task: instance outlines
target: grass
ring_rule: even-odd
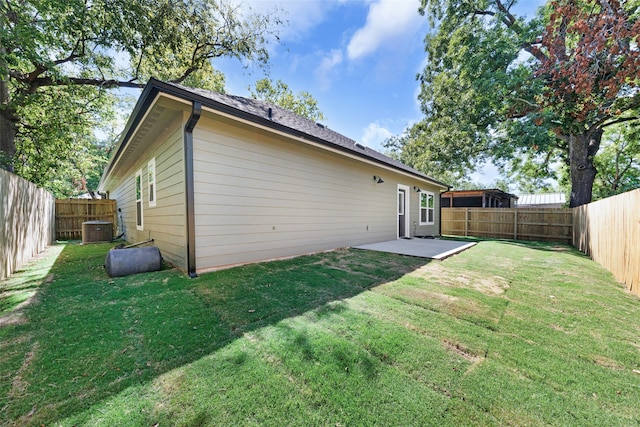
[[[121,278],[109,279],[101,267],[109,245],[53,247],[51,254],[0,284],[0,353],[0,425],[167,425],[186,426],[209,425],[625,425],[640,425],[640,300],[623,290],[605,270],[571,248],[552,244],[481,241],[477,246],[442,262],[365,251],[344,250],[206,274],[192,281],[173,269]],[[33,291],[30,302],[20,305],[14,294]]]

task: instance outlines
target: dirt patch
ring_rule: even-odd
[[[595,364],[608,368],[617,369],[621,369],[624,367],[623,366],[619,364],[614,360],[604,356],[600,355],[592,355],[591,358]]]
[[[494,275],[486,277],[469,273],[455,273],[440,264],[429,264],[413,272],[412,275],[431,281],[436,281],[441,285],[453,287],[474,289],[491,296],[496,296],[505,293],[509,286],[507,279],[503,277]]]
[[[455,343],[445,339],[443,341],[444,346],[449,350],[453,352],[467,360],[473,363],[477,363],[484,358],[476,354],[459,343]]]
[[[22,365],[16,374],[12,381],[12,387],[8,394],[9,397],[13,397],[20,396],[24,393],[27,388],[29,384],[24,380],[24,376],[25,372],[29,369],[34,359],[36,354],[39,347],[38,342],[35,342],[31,347],[30,351],[26,355]]]
[[[19,311],[17,312],[13,312],[0,317],[0,328],[7,326],[21,325],[27,323],[27,319],[23,312]]]
[[[172,396],[178,394],[184,390],[187,380],[185,373],[182,370],[178,369],[165,374],[155,381],[154,386],[157,390],[161,392],[163,396]]]
[[[460,299],[457,297],[448,295],[440,293],[423,290],[415,289],[402,289],[397,292],[402,296],[418,301],[427,301],[431,302],[438,301],[442,303],[452,303],[457,301]]]
[[[18,304],[14,307],[12,311],[4,315],[0,316],[0,328],[11,325],[18,325],[27,323],[27,319],[23,312],[23,309],[32,304],[34,304],[38,301],[36,297],[38,295],[35,291],[31,296],[24,301]],[[10,293],[5,293],[1,295],[4,297]]]
[[[470,287],[484,293],[488,295],[500,295],[504,293],[509,287],[506,279],[502,277],[498,276],[493,276],[486,278],[476,278],[470,282]]]

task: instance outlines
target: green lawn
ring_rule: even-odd
[[[604,269],[569,247],[550,244],[482,241],[475,247],[442,262],[357,250],[344,250],[216,272],[192,280],[174,269],[111,280],[102,267],[109,245],[59,245],[0,285],[0,424],[81,426],[318,425],[325,426],[386,425],[512,425],[639,426],[640,420],[640,300],[622,289]]]

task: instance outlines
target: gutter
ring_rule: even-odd
[[[194,191],[194,174],[193,151],[193,131],[202,113],[202,103],[193,100],[191,114],[184,128],[184,158],[186,205],[186,228],[187,272],[190,278],[196,278],[196,258],[195,235],[195,214]]]

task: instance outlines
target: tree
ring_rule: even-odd
[[[92,136],[91,129],[111,114],[113,102],[109,97],[110,89],[122,87],[141,88],[151,75],[164,80],[219,90],[224,88],[223,75],[212,68],[211,60],[224,56],[265,64],[268,60],[267,42],[270,37],[277,37],[276,29],[282,22],[274,15],[248,12],[222,0],[97,0],[89,2],[82,0],[44,0],[40,1],[0,0],[0,156],[0,166],[20,173],[40,184],[46,183],[70,152],[69,148]]]
[[[594,184],[593,193],[594,199],[601,199],[632,190],[640,187],[640,125],[633,126],[629,122],[609,128],[603,137],[602,150],[595,156],[594,163],[598,171]]]
[[[105,147],[106,142],[97,140],[93,126],[110,123],[115,100],[112,95],[95,93],[97,88],[78,86],[64,88],[52,87],[45,90],[41,90],[32,95],[28,108],[17,109],[22,115],[19,139],[13,159],[14,171],[26,179],[48,189],[57,197],[66,197],[87,191],[91,187],[87,188],[87,177],[92,174],[97,174],[105,162],[97,160],[101,158],[108,159],[109,147]]]
[[[303,91],[294,94],[287,84],[279,80],[275,84],[267,78],[256,81],[254,90],[249,86],[252,98],[270,102],[294,113],[313,121],[318,121],[326,119],[320,110],[315,99],[310,93]]]
[[[596,170],[593,160],[599,149],[604,128],[615,124],[640,119],[640,67],[638,3],[627,2],[623,7],[617,0],[553,0],[541,10],[538,17],[528,22],[512,14],[513,1],[491,0],[423,0],[421,11],[429,16],[435,32],[426,36],[426,48],[429,61],[419,77],[421,84],[420,99],[425,117],[417,126],[422,129],[412,138],[401,138],[388,144],[393,151],[405,150],[409,146],[423,157],[422,162],[455,163],[468,170],[490,157],[500,165],[522,157],[546,166],[559,160],[570,167],[571,187],[570,206],[576,206],[590,202]]]

